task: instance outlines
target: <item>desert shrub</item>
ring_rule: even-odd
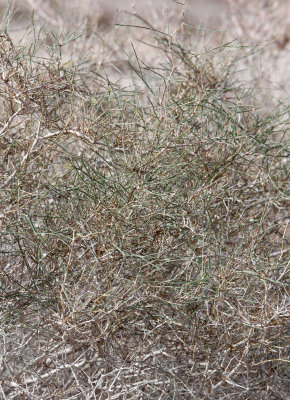
[[[61,50],[80,34],[76,30],[72,36],[56,36],[43,57],[37,55],[37,41],[28,48],[13,43],[7,31],[1,35],[0,51],[2,70],[0,86],[2,101],[0,140],[1,196],[1,391],[6,399],[135,399],[140,398],[173,399],[233,399],[282,398],[287,391],[285,330],[287,311],[286,274],[287,270],[287,147],[286,139],[287,111],[276,111],[263,118],[250,102],[251,93],[236,82],[231,45],[200,53],[167,35],[154,32],[156,57],[162,61],[156,66],[149,67],[138,57],[128,60],[135,83],[128,87],[122,87],[84,64],[62,63]]]

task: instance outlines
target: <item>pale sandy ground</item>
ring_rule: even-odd
[[[290,58],[289,54],[290,46],[290,0],[187,0],[183,8],[180,1],[168,0],[82,0],[14,0],[11,7],[17,10],[11,24],[11,32],[16,41],[23,37],[26,27],[30,20],[32,10],[34,10],[36,24],[40,26],[44,24],[50,29],[58,30],[63,29],[68,31],[81,22],[88,24],[95,24],[96,28],[103,40],[104,46],[112,40],[112,27],[115,22],[144,25],[144,21],[133,17],[135,12],[147,22],[160,29],[168,29],[172,34],[182,21],[214,31],[208,34],[208,45],[219,45],[226,41],[236,40],[245,45],[260,46],[255,55],[244,62],[241,67],[246,71],[241,76],[248,80],[252,80],[260,91],[259,99],[261,107],[272,103],[273,99],[284,100],[288,98],[290,93],[290,70],[289,66]],[[149,54],[135,39],[140,37],[140,31],[136,36],[136,31],[123,31],[119,29],[115,39],[123,44],[127,42],[129,50],[132,41],[137,50],[145,53],[144,57],[148,60]],[[95,58],[99,57],[100,51],[99,47],[86,43],[84,47],[84,55],[96,52]],[[0,0],[0,9],[3,21],[4,10],[7,5],[8,1]]]

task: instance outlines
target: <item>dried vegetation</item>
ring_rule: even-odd
[[[89,41],[94,32],[76,30],[70,35],[39,37],[29,47],[13,43],[7,31],[2,32],[0,39],[1,72],[0,79],[1,105],[0,145],[1,189],[0,193],[1,221],[0,253],[1,273],[1,319],[0,398],[8,399],[286,399],[289,386],[286,327],[289,314],[286,280],[289,260],[289,234],[287,230],[288,148],[286,140],[289,110],[283,108],[262,117],[250,102],[251,93],[236,82],[234,60],[243,51],[230,45],[201,53],[189,45],[190,27],[183,27],[173,36],[151,30],[151,48],[158,65],[150,66],[142,62],[137,53],[127,63],[133,81],[127,88],[114,83],[91,62],[63,62],[62,48]]]

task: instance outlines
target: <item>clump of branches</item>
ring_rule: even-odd
[[[285,398],[287,390],[287,350],[285,332],[288,311],[286,282],[289,242],[287,219],[288,148],[285,138],[288,120],[286,111],[278,111],[263,117],[245,100],[250,95],[234,81],[234,65],[227,61],[230,49],[226,46],[200,54],[171,37],[152,30],[158,66],[149,66],[137,56],[127,61],[133,78],[132,86],[123,88],[83,64],[63,63],[61,50],[80,34],[55,37],[44,58],[37,57],[36,45],[25,47],[14,44],[7,31],[1,33],[0,50],[1,63],[0,88],[1,96],[0,157],[1,178],[0,191],[1,223],[0,251],[1,275],[1,339],[0,390],[4,399],[224,399]]]

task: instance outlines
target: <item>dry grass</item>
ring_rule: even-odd
[[[174,36],[146,29],[150,38],[150,65],[142,61],[134,47],[129,55],[124,54],[127,46],[119,47],[121,63],[117,65],[117,44],[113,42],[104,46],[116,62],[97,62],[92,58],[82,62],[79,49],[96,41],[95,31],[77,29],[70,35],[40,35],[27,47],[13,43],[7,30],[1,34],[0,53],[2,66],[0,88],[2,94],[0,135],[1,157],[0,205],[1,209],[1,331],[0,396],[5,399],[286,399],[289,385],[287,336],[286,331],[289,307],[286,281],[289,263],[288,199],[289,148],[286,138],[290,110],[285,107],[261,117],[250,101],[252,92],[236,82],[235,63],[245,53],[237,46],[229,45],[200,53],[194,45],[198,33],[183,25]],[[114,82],[105,74],[112,67],[125,78],[126,86]],[[70,54],[73,62],[66,64],[62,54]],[[118,28],[117,33],[133,29],[127,26]]]

